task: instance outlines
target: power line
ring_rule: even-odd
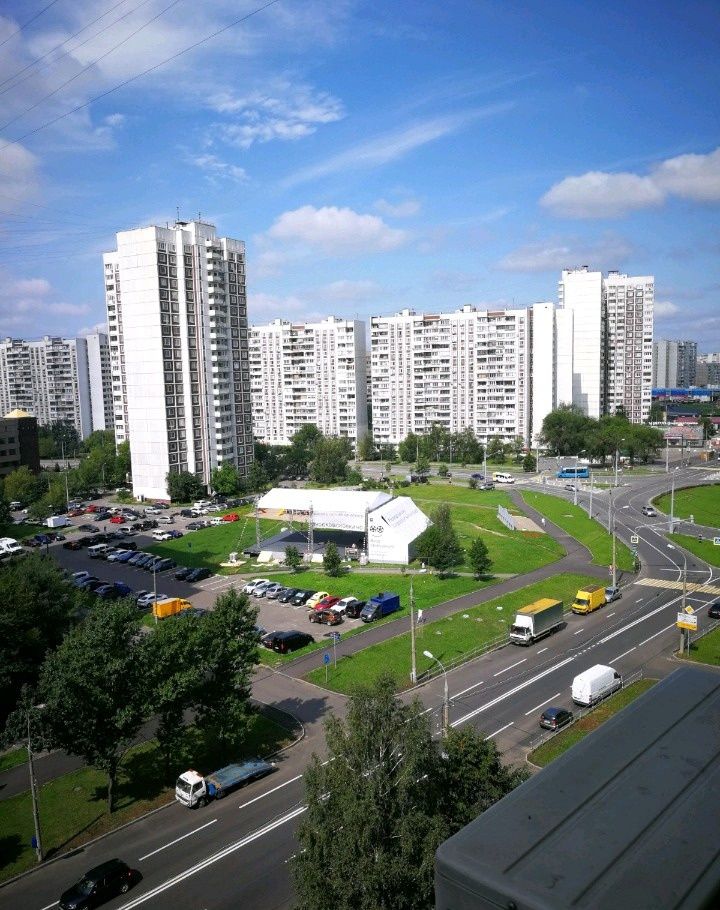
[[[119,7],[128,2],[128,0],[120,0],[116,4],[99,16],[41,56],[29,63],[24,67],[0,82],[0,88],[36,66],[109,14]],[[102,34],[119,21],[138,9],[150,0],[144,0],[141,4],[113,21],[89,38],[62,54],[42,69],[48,68]],[[34,75],[33,72],[0,91],[1,95],[21,84]]]
[[[14,139],[0,146],[0,151],[44,130],[68,116],[73,114],[108,96],[143,77],[157,70],[188,52],[204,44],[228,30],[242,23],[279,2],[279,0],[269,0],[269,2],[197,41],[160,62],[129,78],[83,103]]]
[[[171,2],[154,16],[104,53],[84,67],[75,74],[32,105],[2,125],[0,131],[5,129],[39,106],[81,76],[98,63],[117,50],[158,19],[181,0],[171,0]]]
[[[13,32],[0,42],[0,48],[9,41],[9,40],[37,19],[46,11],[55,4],[59,0],[52,0],[36,14],[21,25]]]

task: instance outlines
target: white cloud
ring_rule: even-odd
[[[125,122],[126,118],[124,114],[119,113],[115,113],[105,117],[104,120],[105,125],[112,127],[117,127],[122,126]]]
[[[77,336],[82,337],[99,333],[107,334],[108,330],[108,326],[107,322],[99,322],[93,325],[83,327],[77,330]]]
[[[241,183],[247,182],[247,174],[244,168],[222,160],[217,155],[209,154],[190,156],[188,160],[203,171],[208,179],[215,181],[218,179],[229,179],[236,182]]]
[[[373,208],[381,214],[391,217],[401,218],[414,216],[419,213],[422,204],[416,199],[409,198],[395,203],[389,202],[384,199],[379,199],[373,204]]]
[[[513,105],[509,103],[502,103],[482,108],[425,120],[380,136],[368,141],[357,145],[314,165],[298,170],[284,181],[285,186],[291,186],[331,174],[351,170],[376,167],[397,160],[414,150],[459,130],[473,121],[509,110]]]
[[[359,302],[374,298],[380,293],[381,289],[377,283],[371,280],[355,280],[341,279],[317,288],[312,294],[318,299],[333,302]]]
[[[670,301],[655,301],[654,306],[654,316],[659,319],[667,318],[674,316],[680,312],[680,308],[674,303]]]
[[[646,176],[627,172],[613,173],[594,171],[578,176],[568,177],[551,187],[539,201],[556,216],[580,219],[609,218],[621,217],[631,212],[661,205],[671,196],[703,203],[720,202],[720,148],[706,154],[685,154],[657,163]]]
[[[358,213],[349,208],[328,207],[316,208],[309,204],[293,211],[286,212],[279,216],[265,235],[272,240],[290,244],[296,244],[318,250],[330,255],[349,255],[394,250],[407,240],[407,232],[389,227],[378,216]]]
[[[16,202],[21,203],[35,199],[39,194],[40,187],[39,164],[37,157],[23,146],[15,143],[2,149],[0,169],[0,192]]]
[[[575,239],[564,240],[557,238],[542,242],[527,244],[507,254],[497,265],[501,270],[516,272],[528,272],[557,271],[583,263],[591,264],[595,268],[602,269],[615,268],[630,256],[633,251],[632,246],[622,238],[609,235],[597,241],[586,241]]]
[[[31,279],[19,279],[12,283],[10,287],[10,292],[15,294],[22,298],[29,297],[45,296],[50,293],[51,289],[50,282],[43,278],[33,278]]]
[[[262,293],[248,293],[248,304],[249,320],[251,324],[265,324],[270,321],[278,318],[291,321],[318,321],[328,314],[313,310],[307,300],[293,295],[285,296]]]
[[[59,317],[86,315],[91,310],[87,304],[69,302],[56,299],[58,294],[47,279],[38,277],[18,278],[4,272],[0,274],[0,337],[11,335],[34,338],[42,334],[68,334],[65,320]]]

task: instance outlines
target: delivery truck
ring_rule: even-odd
[[[521,645],[529,645],[558,630],[564,625],[563,612],[563,602],[555,599],[542,598],[518,610],[510,630],[510,640],[514,643]]]
[[[255,757],[243,762],[226,766],[208,775],[204,776],[192,769],[181,774],[176,781],[176,800],[189,808],[196,809],[214,799],[221,799],[229,792],[245,784],[263,777],[276,770],[276,764]]]
[[[47,518],[45,523],[47,527],[53,529],[67,526],[71,524],[69,518],[65,515],[55,515]]]
[[[400,598],[398,594],[390,592],[381,592],[370,599],[360,613],[360,618],[363,622],[368,623],[377,620],[394,612],[400,609]]]
[[[582,706],[589,707],[616,691],[622,687],[622,676],[612,668],[608,666],[597,664],[575,677],[572,684],[571,695],[573,702]]]
[[[604,586],[592,586],[578,591],[574,602],[572,605],[572,612],[576,614],[587,614],[605,605],[607,601]]]
[[[184,598],[167,598],[160,600],[153,604],[153,616],[157,619],[162,619],[174,615],[192,607],[191,603]]]

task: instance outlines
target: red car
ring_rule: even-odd
[[[126,522],[126,518],[121,515],[116,515],[110,518],[110,523],[117,524],[122,524]]]
[[[240,516],[236,513],[230,513],[223,516],[222,519],[225,522],[235,522],[240,520]]]
[[[78,517],[82,516],[86,512],[82,509],[74,509],[67,514],[71,517]]]
[[[93,504],[90,505],[85,508],[84,512],[89,514],[94,513],[98,511],[98,506]]]
[[[333,607],[339,602],[340,598],[335,596],[330,595],[320,600],[314,607],[315,611],[320,611],[329,610]]]

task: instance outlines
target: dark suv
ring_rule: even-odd
[[[89,910],[98,906],[118,895],[126,893],[140,878],[139,872],[131,869],[125,862],[118,859],[112,859],[92,869],[84,875],[82,879],[62,894],[59,903],[59,910]]]
[[[292,599],[291,603],[296,606],[301,606],[305,604],[312,596],[316,592],[308,590],[299,590],[296,594]]]
[[[550,707],[543,712],[540,719],[540,726],[546,729],[552,730],[556,730],[572,722],[574,718],[572,712],[566,709],[558,707]]]
[[[277,652],[282,654],[291,652],[297,650],[314,641],[313,636],[298,630],[290,630],[271,633],[263,638],[262,642],[264,646]]]

